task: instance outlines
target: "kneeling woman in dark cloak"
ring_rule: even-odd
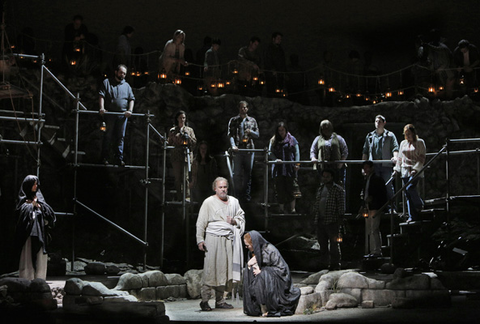
[[[37,278],[46,279],[48,254],[46,249],[49,238],[48,230],[54,227],[56,219],[54,211],[46,202],[40,190],[40,186],[39,179],[33,175],[28,175],[24,180],[20,189],[16,210],[17,222],[15,239],[16,247],[20,252],[19,271],[19,277],[25,279],[32,280]]]
[[[289,268],[287,264],[279,252],[277,248],[264,239],[261,234],[256,231],[250,231],[244,235],[244,241],[247,248],[249,250],[247,267],[244,271],[243,286],[244,294],[243,298],[244,308],[244,313],[251,316],[285,316],[294,314],[301,294],[299,289],[293,285]]]

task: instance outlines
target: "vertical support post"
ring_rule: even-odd
[[[80,98],[78,92],[76,97],[75,118],[75,136],[74,141],[75,139],[74,148],[74,174],[73,197],[73,202],[74,202],[73,206],[72,229],[72,251],[71,270],[74,271],[75,253],[75,234],[76,230],[75,225],[77,215],[76,211],[77,203],[77,188],[78,182],[77,184],[78,168],[78,152],[79,130],[79,124],[80,112],[79,114],[80,106]]]
[[[447,239],[449,239],[450,235],[450,176],[449,172],[450,166],[450,140],[451,139],[447,138],[445,146],[446,146],[446,171],[445,169],[446,175],[446,192],[445,201],[446,205],[447,223]]]
[[[478,148],[476,148],[476,152],[477,170],[477,194],[480,194],[480,149]]]
[[[144,242],[147,242],[148,228],[148,215],[149,193],[149,187],[150,183],[149,178],[149,154],[150,132],[150,112],[148,109],[146,116],[146,137],[145,170],[145,179],[144,183],[145,185],[145,194],[144,217]],[[143,262],[143,268],[146,272],[147,254],[147,247],[145,246],[142,248],[144,249]]]
[[[40,80],[39,99],[38,120],[39,120],[39,122],[42,117],[43,92],[44,74],[45,55],[42,52],[41,59]],[[40,174],[41,158],[41,148],[40,144],[41,140],[41,130],[43,125],[39,123],[37,124],[38,130],[37,147],[37,167],[36,174],[38,178]]]
[[[265,207],[264,205],[265,217],[265,231],[268,232],[269,210],[268,192],[269,190],[269,176],[268,178],[269,169],[268,160],[269,152],[267,148],[265,150],[265,161],[264,182],[264,199]]]
[[[165,211],[166,205],[165,201],[166,197],[165,192],[166,187],[165,183],[166,179],[166,175],[167,153],[167,142],[165,139],[164,143],[163,156],[163,161],[162,182],[162,206],[161,227],[161,238],[160,259],[160,267],[163,268],[164,253],[165,233],[164,224],[165,226]],[[165,133],[165,138],[166,140],[167,136]]]

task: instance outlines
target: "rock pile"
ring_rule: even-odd
[[[389,280],[379,280],[368,278],[353,270],[347,270],[317,273],[302,281],[302,294],[296,314],[303,314],[309,309],[320,309],[324,307],[329,310],[340,308],[358,307],[360,305],[365,308],[388,306],[395,308],[404,308],[427,307],[432,308],[450,306],[450,294],[434,273],[425,273],[408,276],[403,269],[398,268]]]

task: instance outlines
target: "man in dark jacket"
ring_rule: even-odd
[[[363,191],[363,197],[368,213],[368,217],[365,218],[365,252],[367,257],[381,257],[381,237],[379,229],[382,212],[377,214],[377,211],[388,201],[386,187],[383,178],[375,174],[374,169],[374,165],[372,161],[363,161],[363,172],[365,176],[365,185]]]

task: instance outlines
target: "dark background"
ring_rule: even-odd
[[[223,41],[221,50],[224,62],[235,58],[239,48],[247,44],[251,36],[257,35],[262,40],[260,51],[264,51],[273,31],[281,31],[284,35],[283,45],[287,58],[292,54],[298,54],[301,66],[307,70],[321,63],[323,52],[327,50],[333,53],[333,66],[343,71],[350,51],[355,49],[362,55],[367,51],[373,52],[373,62],[383,72],[391,72],[409,65],[415,53],[415,40],[417,35],[425,35],[433,28],[441,29],[446,45],[453,51],[460,39],[468,39],[472,44],[480,45],[477,20],[480,15],[480,8],[477,1],[467,0],[388,1],[380,0],[357,1],[351,0],[324,1],[312,0],[294,1],[278,0],[210,1],[108,0],[97,1],[87,0],[80,1],[46,0],[41,1],[27,0],[6,1],[5,9],[7,29],[12,37],[25,27],[33,27],[38,52],[44,52],[51,57],[59,57],[62,45],[64,26],[71,22],[74,14],[81,14],[90,32],[97,35],[100,47],[108,54],[114,52],[118,37],[127,24],[137,29],[131,41],[132,49],[141,46],[146,53],[163,49],[165,42],[170,39],[177,28],[186,32],[186,47],[192,50],[194,55],[201,47],[205,36],[218,37]],[[158,52],[148,56],[151,65],[158,59]]]

